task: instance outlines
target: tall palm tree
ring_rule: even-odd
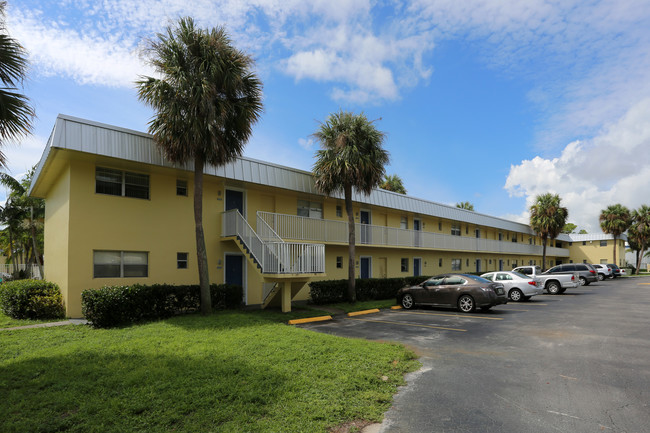
[[[463,202],[461,202],[456,204],[456,207],[459,208],[471,211],[474,211],[474,205],[471,203],[467,201]]]
[[[632,214],[632,223],[628,230],[628,234],[627,235],[630,246],[636,253],[636,273],[639,274],[639,269],[644,253],[650,246],[650,207],[646,205],[642,205],[639,209],[634,210]]]
[[[254,62],[249,56],[234,47],[224,28],[218,27],[208,30],[196,28],[193,18],[181,18],[176,26],[169,26],[165,32],[157,35],[157,40],[149,42],[148,51],[149,59],[161,78],[143,77],[136,82],[139,98],[155,110],[155,116],[149,123],[149,132],[170,161],[180,163],[193,160],[194,172],[194,214],[197,256],[201,294],[201,313],[206,314],[211,312],[208,263],[202,222],[203,174],[205,164],[220,166],[232,161],[242,154],[244,146],[251,134],[253,124],[258,121],[262,111],[262,83],[251,70]]]
[[[530,208],[530,226],[542,239],[543,250],[542,265],[544,271],[546,267],[546,254],[547,240],[556,238],[562,231],[565,225],[568,214],[567,208],[561,206],[561,199],[558,194],[547,193],[536,196],[535,202]]]
[[[0,146],[4,145],[7,140],[14,140],[31,132],[32,128],[32,120],[35,112],[29,103],[29,99],[19,92],[18,89],[25,77],[28,65],[26,52],[19,42],[9,36],[5,22],[5,13],[6,1],[0,1]],[[6,166],[6,156],[0,150],[0,166]]]
[[[343,192],[348,219],[349,241],[348,296],[349,302],[356,302],[355,277],[355,224],[352,205],[352,189],[368,196],[381,182],[385,173],[385,166],[389,160],[389,154],[381,147],[386,135],[376,128],[373,121],[369,121],[364,114],[357,114],[341,111],[328,115],[326,120],[313,135],[321,144],[322,149],[317,151],[317,160],[313,168],[316,188],[324,194],[329,195],[336,192]]]
[[[626,207],[620,204],[614,204],[601,211],[599,218],[601,228],[604,233],[612,234],[614,238],[613,253],[613,260],[615,264],[617,263],[616,256],[616,245],[618,237],[630,227],[632,220],[630,210]]]
[[[407,194],[407,191],[404,186],[402,180],[399,176],[395,174],[396,175],[386,175],[384,179],[379,186],[379,188],[390,191],[402,194]]]

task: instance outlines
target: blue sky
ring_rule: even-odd
[[[569,220],[592,232],[598,232],[597,220],[600,209],[617,202],[633,208],[648,202],[650,177],[650,6],[648,0],[558,1],[441,0],[437,1],[255,0],[204,1],[91,0],[8,0],[7,22],[10,33],[30,51],[31,71],[24,88],[38,112],[33,136],[7,148],[10,174],[19,176],[38,161],[58,112],[146,132],[152,112],[138,101],[133,83],[138,74],[153,74],[140,54],[145,41],[182,16],[193,16],[202,27],[225,25],[236,45],[256,58],[256,70],[264,84],[265,112],[244,152],[248,156],[310,171],[317,146],[309,137],[328,114],[341,109],[365,113],[387,136],[385,146],[392,156],[387,172],[401,176],[410,195],[446,204],[470,200],[478,212],[527,222],[527,209],[538,193],[558,192],[570,214]]]

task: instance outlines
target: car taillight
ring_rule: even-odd
[[[528,284],[531,285],[535,286],[538,284],[534,281],[529,281]]]
[[[594,270],[590,270],[590,273],[595,274],[596,272]]]
[[[575,279],[575,275],[572,275],[572,281],[576,280]]]

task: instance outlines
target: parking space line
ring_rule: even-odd
[[[392,321],[376,320],[356,318],[346,318],[346,320],[353,320],[370,322],[379,323],[393,324],[405,326],[423,327],[428,328],[447,330],[454,331],[463,332],[468,331],[464,329],[452,328],[442,327],[438,326],[428,325],[416,324]]]
[[[515,311],[529,311],[531,310],[522,309],[518,309],[509,307],[508,310]]]
[[[546,306],[549,304],[543,303],[526,303],[526,306]]]
[[[503,320],[503,318],[487,317],[475,316],[455,314],[433,313],[420,312],[406,311],[400,311],[398,312],[394,312],[394,314],[410,314],[431,315],[438,316],[453,317],[473,319],[496,320]]]

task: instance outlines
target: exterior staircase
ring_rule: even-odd
[[[258,233],[254,231],[237,209],[224,212],[222,220],[222,236],[226,238],[232,238],[246,257],[248,261],[254,265],[264,277],[265,287],[263,297],[262,308],[266,307],[281,293],[282,311],[290,311],[290,302],[297,294],[301,287],[314,276],[325,273],[325,248],[323,244],[286,242],[258,215],[257,223]]]

